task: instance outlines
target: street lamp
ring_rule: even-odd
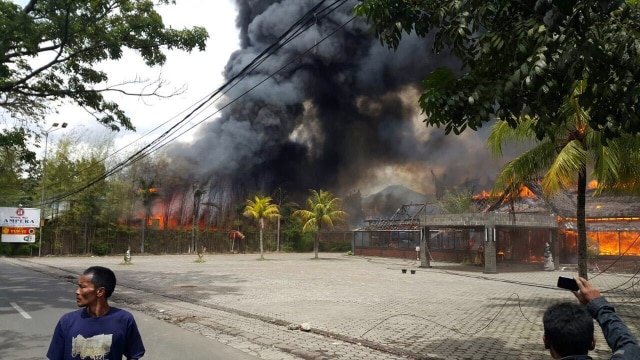
[[[38,256],[41,257],[42,241],[42,235],[45,221],[44,216],[44,203],[45,195],[46,173],[47,154],[48,142],[48,137],[50,133],[62,128],[66,128],[68,124],[64,121],[61,125],[57,122],[54,122],[48,130],[44,131],[45,137],[45,144],[44,153],[43,168],[42,187],[41,198],[40,211],[41,219],[39,239],[39,245]]]
[[[200,189],[200,184],[197,182],[193,184],[194,197],[193,212],[192,243],[189,252],[193,251],[196,252],[196,234],[198,222],[198,215],[200,203],[202,197],[205,192],[204,190]]]

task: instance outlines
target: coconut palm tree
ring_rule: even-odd
[[[243,212],[243,216],[259,220],[260,229],[260,259],[264,259],[263,240],[264,219],[271,219],[279,216],[279,209],[277,205],[271,203],[272,199],[268,196],[255,195],[254,200],[248,199]]]
[[[537,119],[526,117],[519,119],[517,127],[511,128],[506,121],[499,121],[493,125],[487,143],[492,152],[498,156],[502,156],[502,144],[509,142],[535,141],[533,147],[507,163],[500,172],[493,189],[493,194],[501,192],[511,197],[517,193],[523,184],[542,178],[542,190],[546,197],[573,186],[577,187],[576,215],[578,239],[578,264],[579,276],[587,278],[586,195],[589,165],[593,170],[590,177],[597,180],[599,185],[598,192],[615,188],[628,172],[622,159],[625,151],[622,142],[633,149],[640,149],[640,142],[638,137],[627,136],[609,141],[605,144],[602,134],[589,127],[589,112],[580,105],[579,98],[586,86],[586,81],[577,81],[571,95],[566,98],[561,109],[562,121],[542,139],[537,141],[534,129]]]
[[[302,209],[295,211],[291,216],[299,217],[305,222],[303,226],[303,232],[310,231],[316,231],[314,242],[314,258],[318,259],[319,235],[324,225],[331,227],[338,222],[343,222],[348,217],[347,213],[341,210],[342,203],[341,199],[335,197],[330,192],[321,190],[320,191],[310,190],[311,195],[307,200],[307,204],[308,210]]]

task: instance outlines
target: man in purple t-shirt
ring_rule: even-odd
[[[116,283],[116,277],[112,270],[104,267],[94,266],[84,271],[78,282],[76,293],[77,305],[82,309],[63,315],[57,325],[46,357],[51,360],[95,360],[99,359],[110,360],[121,360],[123,356],[130,360],[141,358],[146,352],[134,318],[130,313],[124,310],[109,306],[108,299],[114,291]]]

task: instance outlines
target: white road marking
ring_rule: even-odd
[[[31,319],[32,317],[17,304],[13,302],[11,302],[10,305],[17,311],[26,319]]]

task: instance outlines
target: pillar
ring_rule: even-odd
[[[556,270],[560,268],[559,251],[558,234],[558,230],[556,229],[549,229],[549,240],[551,245],[554,262],[554,267]]]
[[[484,258],[484,273],[491,274],[497,273],[497,252],[496,247],[497,233],[495,225],[491,223],[485,225]]]
[[[430,257],[428,247],[428,240],[430,232],[428,227],[424,227],[421,232],[420,241],[420,268],[431,268],[430,261]]]

